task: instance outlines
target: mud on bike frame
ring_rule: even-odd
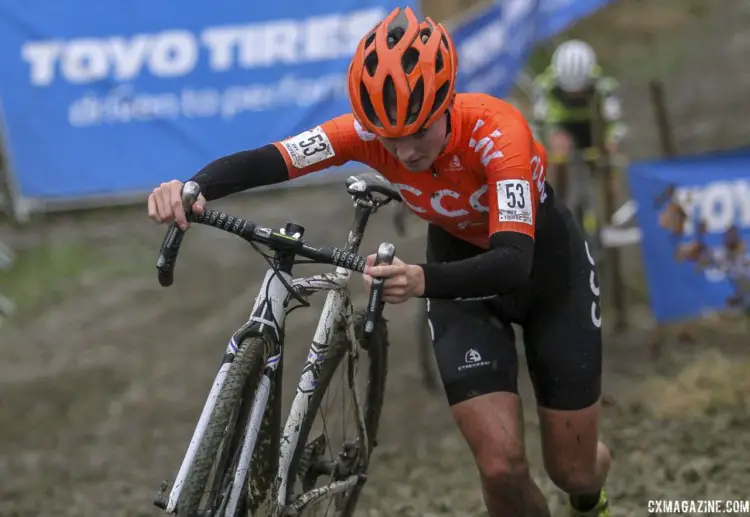
[[[278,232],[239,217],[232,216],[220,211],[206,209],[203,214],[186,213],[188,221],[218,228],[237,236],[252,244],[259,243],[267,246],[275,252],[270,260],[259,250],[275,273],[281,272],[290,275],[295,264],[321,264],[338,266],[350,271],[364,272],[366,258],[357,254],[370,215],[392,199],[375,200],[365,191],[360,191],[357,176],[351,176],[348,181],[349,191],[355,198],[355,219],[350,232],[349,239],[344,249],[336,247],[315,247],[303,241],[304,227],[294,222],[289,222]],[[165,235],[157,262],[158,278],[160,285],[167,287],[172,285],[177,257],[185,232],[172,222]],[[330,274],[297,279],[290,285],[287,280],[279,276],[281,282],[297,300],[305,306],[310,305],[300,296],[299,292],[320,290],[320,283],[331,285],[333,279]],[[367,314],[364,337],[369,337],[382,310],[382,296],[383,280],[374,277],[367,307]],[[192,206],[199,194],[199,184],[188,181],[183,187],[183,206]],[[374,264],[391,263],[395,254],[395,247],[389,243],[381,243]],[[297,261],[296,256],[306,257],[307,261]]]
[[[239,351],[238,347],[247,336],[265,335],[272,346],[265,366],[272,376],[281,361],[284,343],[284,325],[287,313],[301,306],[310,306],[304,298],[318,291],[339,291],[346,286],[351,271],[364,272],[366,258],[357,254],[370,215],[380,207],[394,200],[401,200],[383,188],[370,173],[347,178],[347,189],[354,199],[354,219],[345,248],[317,247],[303,241],[304,227],[289,221],[282,230],[277,231],[220,211],[205,209],[200,215],[188,211],[199,195],[199,184],[189,181],[183,186],[182,199],[188,221],[218,228],[240,237],[251,244],[265,259],[269,265],[250,318],[232,337],[225,351],[221,369],[213,386],[169,496],[157,498],[154,504],[170,513],[176,513],[181,490],[184,486],[203,433],[209,425],[213,409],[221,391],[220,377],[226,374]],[[158,281],[164,288],[172,285],[177,257],[185,232],[172,222],[166,233],[157,261]],[[365,314],[363,338],[368,339],[375,330],[383,308],[382,295],[383,279],[373,279]],[[293,265],[317,263],[337,266],[336,271],[303,278],[292,278]],[[392,263],[396,249],[391,243],[381,243],[374,264]],[[280,506],[286,495],[286,477],[289,473],[280,468],[281,489],[277,495]],[[237,480],[233,483],[230,505],[235,504],[245,482],[244,477],[236,488]],[[304,506],[325,495],[325,490],[317,489],[305,499]],[[288,468],[290,452],[281,446],[281,466]],[[332,325],[335,315],[327,314],[325,308],[320,320],[328,327]],[[273,252],[267,256],[256,244],[266,245]],[[265,406],[268,400],[267,396],[258,398],[254,402]],[[249,424],[248,429],[256,429],[256,435],[250,440],[257,443],[257,426]],[[289,309],[288,305],[292,298],[301,304]],[[373,192],[384,194],[383,198],[372,196]],[[166,486],[163,482],[161,491],[165,496]],[[293,418],[294,406],[287,425]],[[281,382],[273,376],[271,382]],[[297,512],[303,508],[301,500]],[[308,260],[298,260],[298,255]]]

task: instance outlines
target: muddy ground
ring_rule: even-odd
[[[0,517],[140,517],[160,515],[150,504],[161,479],[174,476],[204,402],[228,337],[246,318],[265,264],[246,244],[226,234],[202,227],[188,235],[172,288],[164,289],[157,284],[154,263],[164,230],[145,219],[145,207],[89,215],[57,217],[27,231],[13,231],[8,240],[20,248],[40,245],[78,250],[85,267],[72,268],[68,280],[54,287],[55,296],[44,298],[45,285],[36,285],[37,297],[0,331]],[[671,344],[657,364],[648,358],[649,332],[640,329],[606,339],[605,389],[611,399],[604,412],[603,439],[612,446],[615,462],[608,484],[613,516],[646,516],[648,499],[750,499],[750,431],[747,334],[698,329],[694,344]],[[429,394],[422,386],[415,345],[415,322],[420,303],[387,309],[391,335],[390,368],[380,439],[358,516],[479,516],[483,506],[472,459],[454,427],[443,397]],[[311,242],[341,244],[349,222],[351,206],[340,185],[329,187],[241,197],[216,203],[217,207],[278,228],[289,216],[304,224]],[[422,259],[422,224],[412,220],[409,238],[394,238],[389,209],[373,218],[364,249],[372,250],[380,240],[392,240],[404,260]],[[520,376],[527,408],[528,447],[533,470],[557,515],[562,515],[564,499],[544,474],[539,454],[537,424],[525,369]],[[289,319],[286,375],[292,380],[303,360],[317,314],[310,310],[295,312]],[[354,283],[360,302],[363,298],[358,280]]]

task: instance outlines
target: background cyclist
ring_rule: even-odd
[[[558,168],[560,161],[568,158],[573,150],[584,150],[593,147],[591,100],[597,95],[601,98],[601,117],[605,125],[605,143],[607,152],[613,155],[618,152],[619,144],[625,134],[625,126],[621,120],[622,114],[621,103],[617,93],[618,84],[615,79],[605,74],[592,47],[586,42],[574,39],[563,42],[554,50],[549,67],[534,79],[533,110],[533,130],[547,145],[551,156],[548,180],[554,187],[560,187]],[[570,170],[566,177],[565,200],[569,206],[576,206],[585,178],[571,177]]]

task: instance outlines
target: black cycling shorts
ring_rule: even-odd
[[[509,294],[482,300],[427,299],[428,314],[437,360],[449,403],[453,405],[479,395],[500,391],[517,393],[518,363],[512,322],[522,326],[526,358],[538,405],[549,409],[574,410],[588,407],[598,401],[601,391],[602,346],[598,280],[582,231],[567,208],[552,196],[540,211],[536,230],[534,263],[529,284]],[[427,262],[446,262],[464,259],[486,251],[451,235],[432,223],[428,226]]]
[[[591,121],[582,121],[580,122],[564,122],[557,125],[557,127],[570,135],[575,149],[586,149],[594,146],[593,130]]]

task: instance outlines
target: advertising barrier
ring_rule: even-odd
[[[344,78],[351,54],[364,33],[396,6],[411,5],[411,1],[381,0],[313,0],[302,3],[290,0],[257,3],[184,0],[179,2],[66,0],[53,1],[30,0],[5,4],[0,11],[0,63],[4,74],[0,86],[9,165],[16,176],[21,196],[47,199],[80,197],[149,190],[162,181],[186,176],[216,157],[293,135],[348,110]]]
[[[637,218],[642,232],[642,249],[652,306],[657,321],[664,322],[693,318],[712,311],[730,308],[750,309],[750,255],[746,246],[750,239],[750,149],[725,153],[632,164],[629,171],[631,194],[638,204]]]
[[[344,79],[351,53],[364,33],[396,6],[418,8],[412,0],[312,0],[303,4],[290,0],[252,5],[234,2],[207,3],[194,0],[163,3],[140,0],[101,3],[91,0],[27,1],[0,7],[0,63],[5,75],[0,83],[0,120],[5,130],[4,149],[17,197],[48,202],[84,202],[91,198],[114,198],[147,191],[164,180],[185,177],[218,156],[257,146],[298,133],[349,110]],[[485,92],[505,98],[535,43],[612,0],[506,0],[495,3],[452,28],[460,58],[459,91]]]

